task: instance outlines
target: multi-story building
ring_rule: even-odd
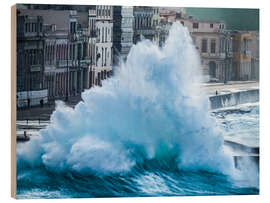
[[[259,80],[259,31],[251,31],[251,34],[252,38],[250,47],[251,51],[251,79],[254,80]]]
[[[192,38],[197,50],[199,51],[201,58],[201,63],[203,70],[203,74],[209,77],[210,80],[221,81],[225,81],[230,79],[229,73],[231,68],[230,63],[232,55],[231,50],[231,41],[230,34],[226,30],[226,26],[224,22],[208,21],[196,20],[192,17],[180,19],[179,20],[183,25],[187,27],[191,34]]]
[[[155,31],[153,26],[152,26],[154,11],[155,9],[151,7],[140,6],[136,6],[133,8],[134,22],[134,31],[133,42],[134,44],[141,40],[141,37],[143,37],[152,41],[154,39]]]
[[[180,18],[184,18],[185,16],[185,10],[182,8],[160,8],[159,10],[160,22],[163,24],[170,24],[174,22],[178,19]]]
[[[231,79],[230,71],[231,73],[232,48],[231,44],[232,44],[230,33],[226,31],[225,22],[208,21],[196,20],[191,17],[187,18],[183,18],[181,12],[179,13],[170,11],[170,12],[167,11],[160,16],[162,16],[160,26],[156,30],[156,37],[159,44],[161,46],[163,45],[168,35],[170,27],[173,22],[178,21],[184,26],[187,27],[190,33],[193,40],[194,44],[200,55],[203,75],[204,75],[206,81],[220,81],[225,82]]]
[[[97,34],[96,25],[96,9],[95,7],[91,9],[89,9],[88,14],[88,48],[87,57],[89,60],[90,64],[89,68],[88,75],[86,78],[86,88],[90,88],[94,86],[95,84],[95,80],[96,60],[96,54],[97,56],[96,49]]]
[[[42,105],[47,102],[48,93],[47,89],[43,87],[44,65],[44,55],[43,50],[44,46],[43,23],[43,18],[40,16],[23,16],[19,11],[17,14],[17,106],[20,107],[28,106],[28,107],[36,105]]]
[[[25,9],[20,9],[21,13],[25,16],[42,16],[44,23],[44,46],[43,50],[44,54],[44,87],[48,89],[48,96],[49,100],[65,98],[66,95],[70,95],[71,93],[68,88],[70,84],[67,84],[67,78],[71,76],[70,71],[67,67],[69,66],[67,58],[71,52],[71,50],[74,50],[73,46],[69,44],[69,28],[70,12],[66,10],[62,11],[47,10]]]
[[[42,85],[43,83],[44,88],[48,89],[48,98],[51,100],[60,99],[64,99],[68,100],[70,96],[80,96],[83,90],[92,87],[95,75],[94,67],[96,63],[96,58],[95,54],[96,46],[96,31],[95,19],[93,20],[91,12],[97,10],[94,6],[90,12],[71,10],[41,10],[21,9],[21,15],[26,16],[34,16],[32,17],[42,16],[43,22],[44,47],[42,47],[42,52],[44,55],[44,71]]]
[[[154,7],[152,8],[153,10],[152,22],[151,23],[154,30],[155,30],[158,25],[160,24],[160,19],[161,21],[159,10],[161,8],[157,7]]]
[[[113,60],[115,65],[119,62],[119,58],[125,60],[133,44],[133,37],[134,33],[133,28],[134,20],[133,11],[133,7],[127,6],[114,6],[113,13],[114,24],[113,27],[113,38],[114,58]]]
[[[237,80],[251,80],[251,54],[250,45],[252,38],[252,36],[250,32],[242,31],[234,31],[232,34],[233,41],[232,45],[233,49],[232,68],[232,75],[233,73],[232,79]]]
[[[101,5],[103,6],[96,6],[96,30],[97,34],[96,45],[96,50],[95,81],[95,85],[102,85],[101,81],[111,76],[112,72],[112,66],[113,52],[112,48],[113,36],[113,7],[111,6],[107,6]]]

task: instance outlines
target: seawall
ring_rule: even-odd
[[[241,104],[258,102],[259,100],[259,89],[251,89],[249,90],[242,90],[240,91],[227,93],[223,94],[219,94],[212,96],[209,97],[211,108],[211,109],[215,109],[234,106]]]

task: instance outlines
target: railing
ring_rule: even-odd
[[[31,65],[31,72],[37,72],[41,71],[41,65]]]
[[[58,67],[64,67],[68,65],[69,66],[78,66],[79,62],[78,64],[78,60],[58,60],[57,63]]]
[[[206,52],[208,53],[201,53],[201,56],[206,57],[218,58],[222,58],[222,59],[226,58],[226,53],[225,52],[223,53],[210,53]]]
[[[39,124],[37,125],[45,124],[49,124],[50,122],[50,120],[43,119],[41,118],[31,120],[33,119],[28,119],[28,118],[24,120],[17,120],[16,123],[18,125],[35,125]]]

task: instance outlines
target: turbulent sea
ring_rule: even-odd
[[[102,87],[96,87],[85,91],[82,96],[83,101],[73,108],[68,107],[58,101],[56,110],[52,115],[50,124],[28,142],[17,144],[17,198],[49,198],[155,196],[214,195],[259,194],[259,175],[257,170],[246,170],[235,168],[233,156],[229,151],[224,149],[224,138],[234,138],[241,142],[257,145],[259,137],[259,106],[247,106],[245,111],[239,110],[211,113],[208,96],[200,89],[201,76],[199,59],[188,32],[181,24],[175,23],[163,48],[159,48],[150,41],[145,40],[133,46],[126,61],[115,68],[113,77],[103,82]]]

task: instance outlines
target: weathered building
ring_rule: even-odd
[[[125,60],[133,44],[133,37],[134,33],[133,29],[134,21],[133,11],[133,7],[127,6],[114,6],[113,13],[114,22],[113,29],[113,38],[114,58],[114,64],[118,64],[119,58],[121,58]]]
[[[141,37],[143,37],[147,39],[152,40],[154,39],[155,32],[154,28],[152,24],[154,12],[155,9],[151,7],[140,6],[136,6],[133,8],[134,22],[134,31],[133,42],[134,44],[141,40]]]
[[[161,18],[160,17],[160,11],[159,13],[160,8],[158,7],[153,7],[153,11],[152,22],[151,23],[154,30],[156,29],[156,28],[160,23]]]
[[[251,79],[254,80],[259,80],[259,72],[260,74],[259,67],[260,67],[259,64],[259,31],[251,31],[251,36],[252,36],[250,48],[251,50]]]
[[[18,10],[17,17],[17,106],[20,107],[27,106],[42,105],[47,102],[48,93],[46,88],[43,86],[44,72],[44,51],[43,53],[44,46],[43,23],[43,18],[40,16],[23,16]]]
[[[186,17],[185,16],[185,10],[182,8],[161,8],[159,9],[160,23],[165,24],[170,24],[174,22],[178,19]]]
[[[232,79],[235,80],[251,80],[251,54],[250,45],[252,38],[251,34],[250,32],[242,31],[244,32],[238,31],[236,31],[232,33],[233,43],[232,42],[233,49],[232,70],[232,75],[233,73]]]
[[[96,59],[97,55],[96,50],[97,32],[96,27],[96,7],[89,9],[88,14],[88,45],[87,54],[86,58],[87,58],[89,62],[88,64],[89,66],[88,73],[86,76],[86,80],[85,82],[86,88],[90,88],[94,86],[95,84],[95,78],[96,62],[97,60]]]
[[[95,74],[95,85],[102,85],[101,81],[111,76],[112,72],[112,66],[113,52],[112,48],[113,36],[113,7],[111,6],[107,6],[101,5],[103,6],[96,6],[96,30],[97,34],[96,45],[96,53]]]
[[[96,35],[95,31],[96,29],[95,20],[93,21],[91,13],[83,11],[69,10],[40,10],[22,9],[21,12],[23,16],[42,16],[44,27],[43,31],[44,37],[44,46],[42,50],[44,55],[44,66],[43,85],[48,91],[48,96],[50,100],[61,99],[67,100],[71,97],[79,97],[84,89],[90,88],[94,82],[95,72],[93,67],[95,63]],[[96,6],[91,9],[96,11]]]
[[[224,22],[208,21],[201,21],[196,20],[190,17],[186,19],[181,19],[179,20],[183,25],[187,27],[191,34],[192,38],[197,50],[199,51],[201,58],[201,62],[203,70],[203,74],[209,77],[209,80],[222,81],[230,80],[230,76],[229,73],[231,69],[231,59],[232,55],[231,48],[231,39],[230,34],[226,30],[226,26]],[[208,78],[205,79],[208,80]]]
[[[162,17],[160,25],[156,30],[156,37],[159,44],[161,46],[163,45],[168,35],[171,24],[176,21],[180,22],[183,26],[187,27],[190,33],[193,40],[195,46],[199,53],[201,58],[202,72],[205,77],[205,81],[216,81],[225,82],[232,79],[230,74],[232,67],[232,42],[231,38],[230,33],[226,31],[225,23],[221,22],[196,20],[192,17],[186,18],[182,18],[181,13],[173,12],[167,12],[162,14]]]

